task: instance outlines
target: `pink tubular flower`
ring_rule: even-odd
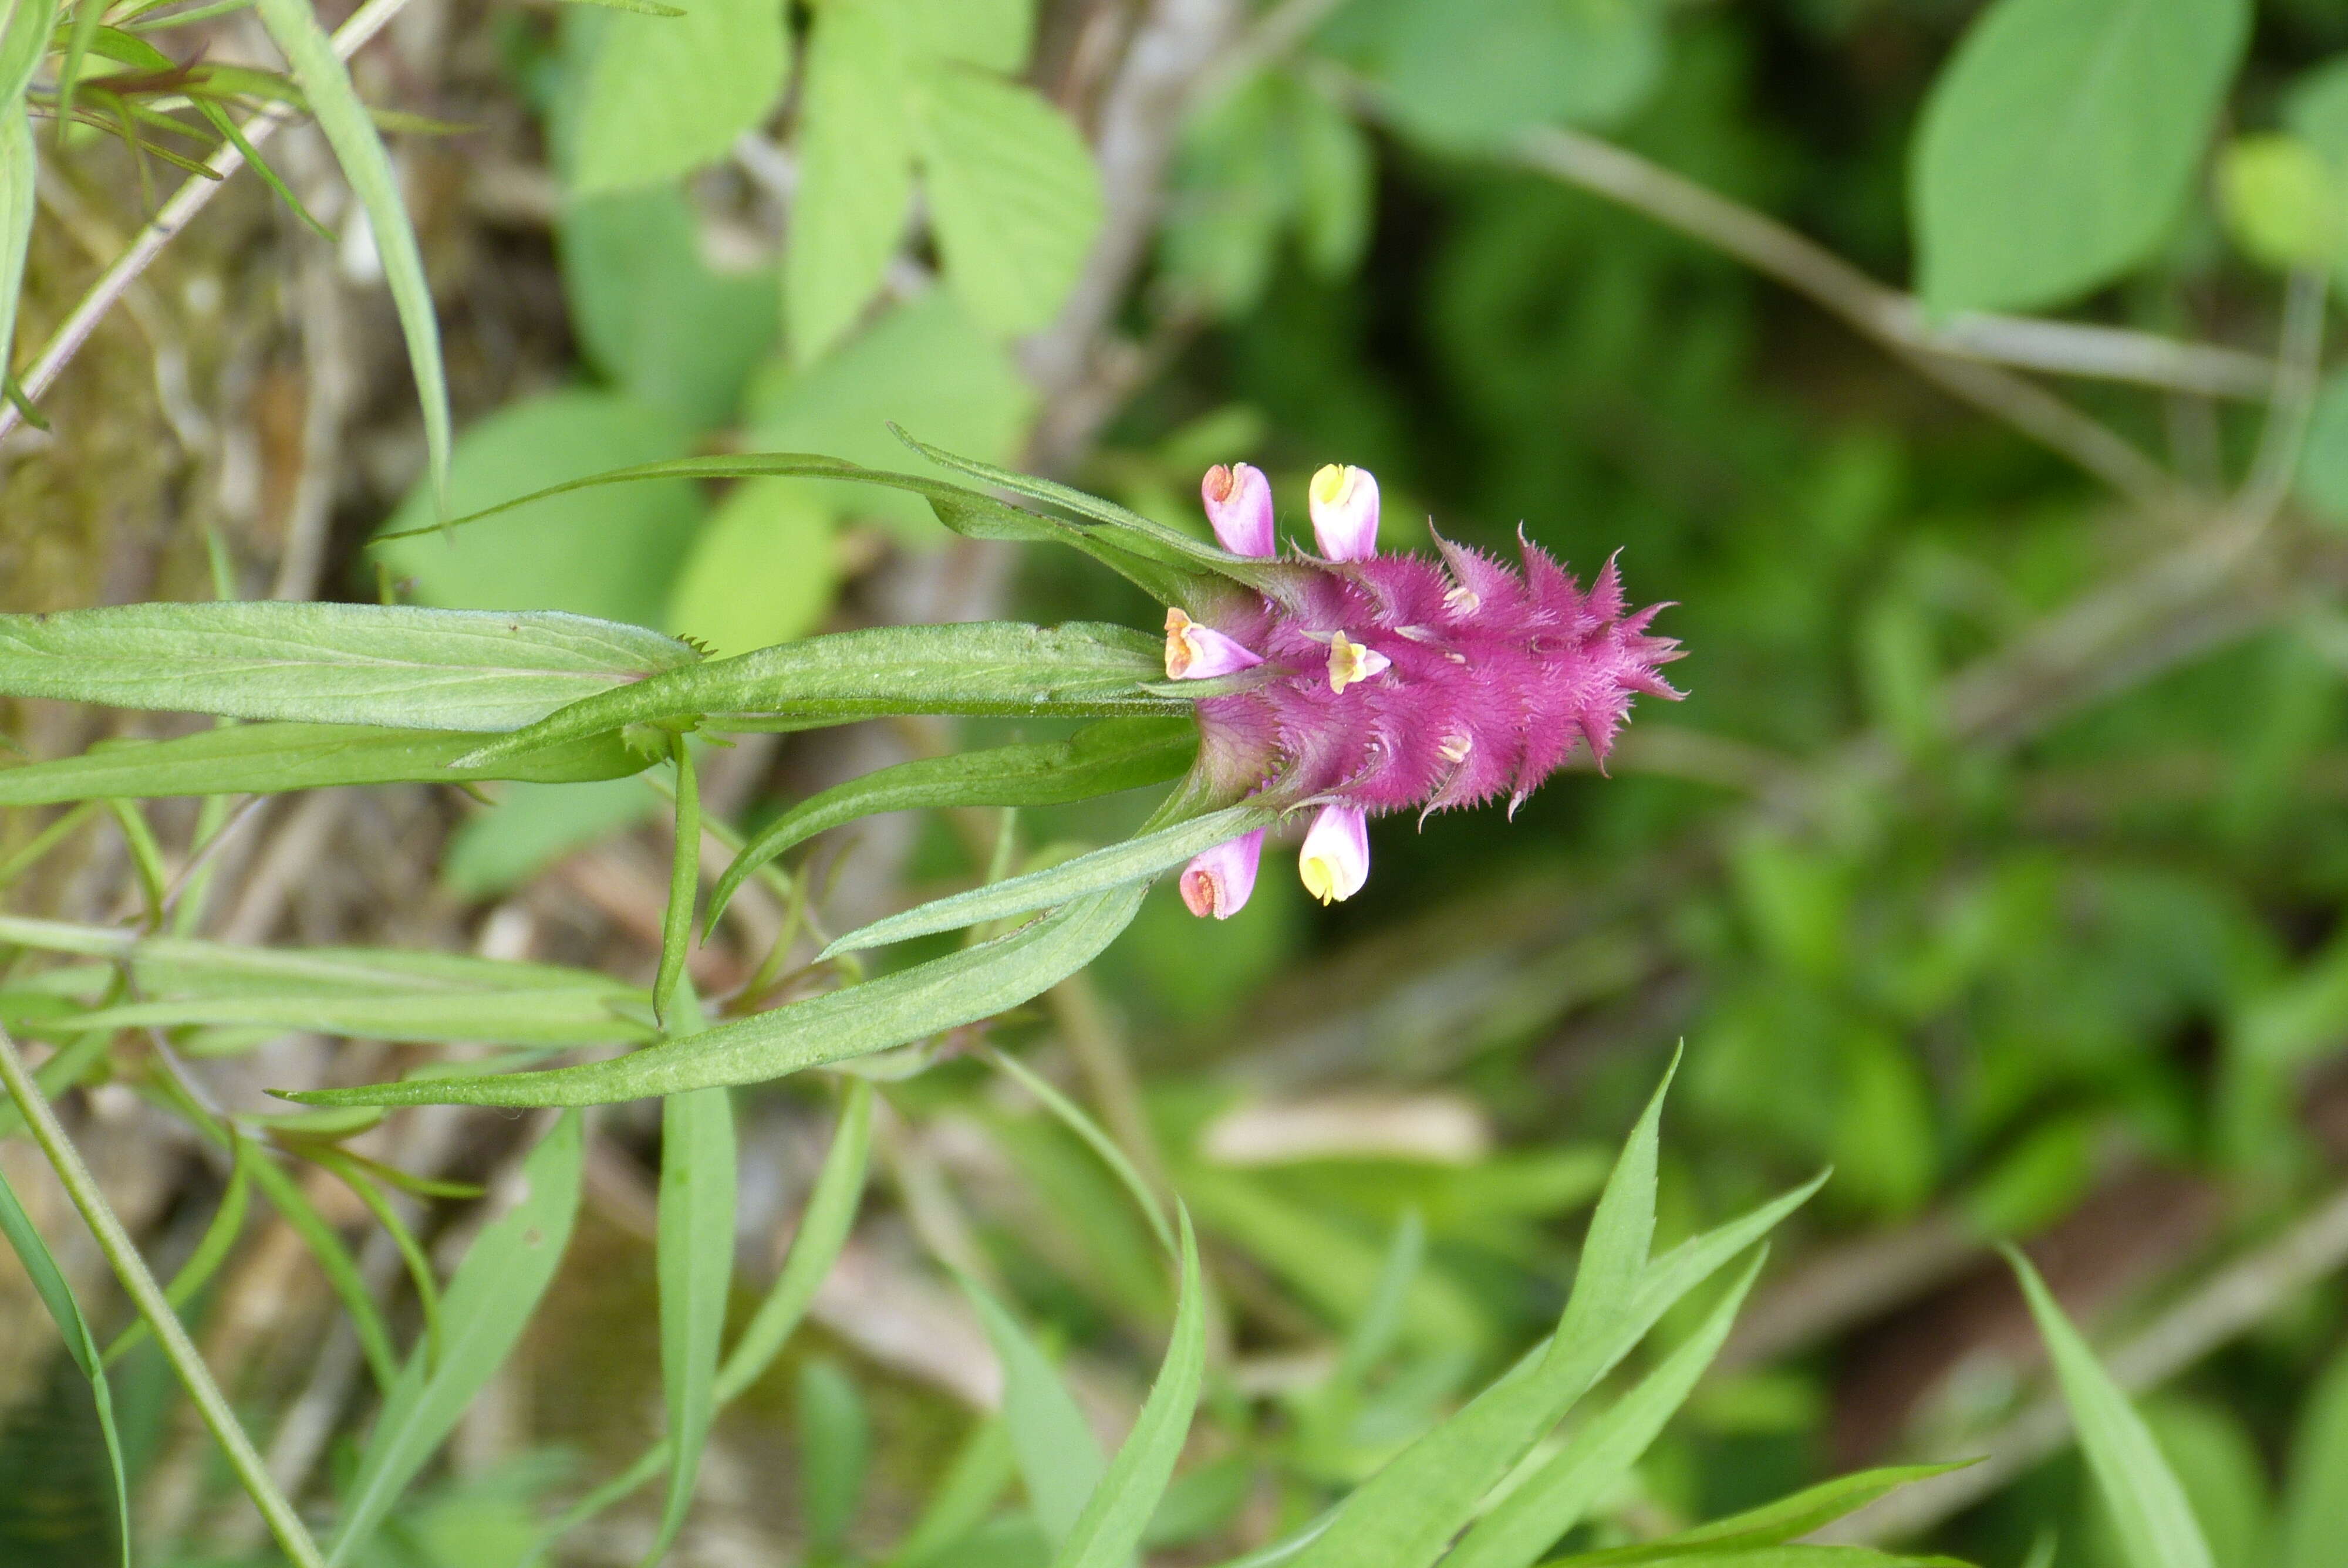
[[[1332,563],[1365,560],[1375,557],[1379,513],[1379,491],[1375,479],[1365,469],[1332,465],[1317,469],[1309,485],[1308,498],[1313,530],[1323,556]]]
[[[1320,807],[1299,864],[1306,886],[1325,901],[1349,897],[1367,873],[1366,818],[1405,810],[1426,813],[1506,797],[1511,812],[1581,744],[1601,766],[1637,693],[1677,700],[1658,670],[1681,656],[1675,641],[1646,631],[1662,605],[1630,611],[1612,560],[1586,589],[1552,558],[1520,535],[1521,569],[1437,538],[1441,559],[1374,552],[1347,556],[1340,513],[1375,518],[1375,482],[1359,470],[1324,469],[1313,481],[1314,524],[1330,565],[1302,561],[1267,592],[1239,592],[1197,607],[1210,629],[1177,611],[1193,639],[1212,629],[1262,667],[1247,690],[1200,700],[1200,783],[1211,795],[1286,808]]]
[[[1165,668],[1169,680],[1204,680],[1229,674],[1262,663],[1262,659],[1231,637],[1191,620],[1180,608],[1169,608],[1166,624]]]
[[[1193,916],[1228,919],[1245,906],[1253,892],[1265,831],[1260,828],[1213,847],[1194,857],[1182,871],[1179,886],[1183,900]]]
[[[1299,857],[1299,876],[1308,892],[1324,905],[1352,897],[1366,881],[1369,861],[1365,813],[1362,808],[1334,804],[1322,807],[1306,835]]]
[[[1225,549],[1236,555],[1269,559],[1276,554],[1273,504],[1268,480],[1259,469],[1242,462],[1233,466],[1217,465],[1208,470],[1200,486],[1204,506],[1214,532]]]

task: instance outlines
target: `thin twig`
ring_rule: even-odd
[[[1207,108],[1280,61],[1305,42],[1346,0],[1282,0],[1202,71],[1192,85],[1187,110],[1194,114]]]
[[[2106,1357],[2106,1368],[2122,1387],[2136,1392],[2158,1385],[2260,1322],[2293,1296],[2348,1262],[2348,1190],[2333,1195],[2280,1237],[2224,1266],[2135,1337]],[[1985,1456],[1979,1462],[1890,1494],[1814,1536],[1820,1542],[1868,1543],[1912,1535],[1990,1494],[2065,1444],[2073,1432],[2068,1409],[2058,1399],[2035,1403],[1995,1431],[1947,1445],[1949,1457]]]
[[[2236,510],[2247,523],[2261,528],[2272,519],[2289,493],[2306,439],[2320,376],[2328,272],[2303,267],[2292,273],[2287,289],[2278,376],[2269,412],[2249,477],[2236,502]]]
[[[27,401],[36,401],[46,392],[107,313],[153,261],[165,244],[191,221],[244,163],[243,154],[233,142],[223,142],[206,162],[207,176],[191,176],[138,235],[127,251],[100,276],[18,381]],[[410,0],[369,0],[332,36],[336,56],[347,60],[393,20]],[[283,105],[271,105],[239,128],[246,144],[256,148],[294,118],[294,111]],[[13,402],[0,406],[0,438],[4,438],[21,422],[22,415]]]
[[[0,1081],[16,1102],[31,1132],[133,1301],[181,1378],[192,1400],[285,1554],[303,1568],[324,1568],[324,1559],[294,1510],[273,1481],[168,1299],[28,1071],[11,1037],[0,1028]]]

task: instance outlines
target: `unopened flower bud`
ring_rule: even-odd
[[[1200,486],[1205,509],[1219,541],[1229,552],[1246,557],[1271,558],[1276,554],[1273,502],[1266,476],[1251,465],[1243,463],[1230,466],[1217,465],[1207,471]]]
[[[1317,543],[1324,559],[1336,563],[1366,559],[1376,554],[1380,492],[1372,474],[1359,467],[1331,465],[1320,468],[1312,478],[1309,489],[1310,512]]]
[[[1306,891],[1324,904],[1347,898],[1360,889],[1366,880],[1369,860],[1365,812],[1360,808],[1334,803],[1322,808],[1306,835],[1300,853],[1299,874]]]
[[[1258,829],[1215,846],[1194,857],[1182,871],[1179,886],[1184,904],[1195,917],[1227,919],[1245,906],[1251,895],[1259,866],[1264,830]]]

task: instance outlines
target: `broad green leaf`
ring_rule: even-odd
[[[20,92],[14,99],[0,96],[0,373],[7,373],[14,363],[14,333],[33,223],[36,192],[37,154],[28,111],[24,107]]]
[[[2248,42],[2249,0],[1995,0],[1975,20],[1931,88],[1914,143],[1910,189],[1921,295],[1933,312],[2030,310],[2065,303],[2138,266],[2162,242],[2188,196],[2217,114]]]
[[[615,15],[602,29],[585,86],[571,174],[572,188],[582,195],[660,183],[725,157],[741,133],[759,126],[781,95],[788,65],[789,38],[782,7],[772,0],[691,0],[681,17]]]
[[[868,925],[832,942],[820,956],[824,958],[1016,916],[1151,877],[1208,849],[1277,821],[1281,813],[1273,809],[1241,804],[1138,835],[1120,844],[1076,856],[1046,868],[937,899]]]
[[[1972,1461],[1879,1468],[1838,1477],[1772,1502],[1650,1542],[1576,1555],[1563,1560],[1594,1568],[1630,1568],[1650,1563],[1660,1563],[1705,1553],[1726,1553],[1782,1544],[1807,1534],[1903,1486],[1961,1468]]]
[[[689,1039],[666,1041],[612,1061],[499,1077],[448,1078],[302,1092],[286,1096],[309,1104],[471,1103],[524,1105],[602,1103],[712,1086],[755,1082],[902,1045],[1017,1006],[1084,967],[1130,922],[1141,893],[1128,886],[1080,899],[1002,938],[854,986],[726,1024]]]
[[[2075,1328],[2027,1260],[2010,1248],[2008,1254],[2046,1346],[2088,1462],[2130,1568],[2212,1568],[2212,1555],[2183,1491],[2144,1421]]]
[[[778,287],[772,268],[739,273],[714,271],[703,258],[694,210],[681,190],[664,187],[567,202],[556,230],[565,301],[583,353],[633,401],[659,408],[689,431],[715,428],[732,419],[749,373],[774,345],[779,328]]]
[[[0,805],[23,806],[90,799],[276,793],[312,788],[412,781],[532,780],[552,784],[618,779],[642,771],[646,760],[610,734],[516,756],[489,771],[454,768],[454,758],[479,746],[479,733],[386,729],[370,725],[264,723],[223,726],[168,741],[121,743],[74,756],[0,771]]]
[[[127,1473],[105,1362],[70,1287],[39,1233],[5,1179],[0,1173],[0,1235],[4,1234],[61,1336],[67,1353],[89,1381],[116,1492],[118,1534],[123,1568],[130,1568],[131,1537]]]
[[[664,1102],[657,1242],[662,1378],[668,1419],[668,1485],[655,1542],[644,1561],[658,1563],[681,1530],[694,1498],[703,1452],[718,1407],[715,1388],[735,1254],[736,1137],[730,1091],[713,1087],[670,1096]],[[676,1033],[687,1037],[703,1020],[699,1003],[689,993],[683,998]]]
[[[231,602],[198,604],[143,604],[0,618],[0,694],[253,719],[486,733],[528,724],[579,699],[690,664],[698,657],[683,643],[634,627],[551,613],[489,613],[327,603]]]
[[[802,1512],[812,1562],[828,1563],[837,1559],[860,1507],[871,1453],[870,1419],[856,1383],[830,1359],[818,1357],[803,1364],[798,1378],[798,1406]]]
[[[1008,461],[1018,450],[1033,418],[1037,395],[1004,345],[977,328],[949,291],[938,289],[892,308],[810,365],[777,356],[753,379],[742,401],[747,445],[773,451],[820,453],[881,470],[902,465],[931,480],[949,477],[946,468],[909,457],[888,427],[891,420],[920,431],[940,446],[994,461]],[[866,484],[812,482],[792,486],[842,518],[881,518],[911,545],[942,541],[932,513],[919,496]]]
[[[1652,0],[1413,0],[1395,9],[1375,48],[1374,72],[1407,129],[1442,147],[1486,147],[1529,125],[1555,121],[1603,126],[1618,122],[1645,100],[1660,77],[1663,58],[1663,8]]]
[[[832,516],[819,499],[790,480],[750,479],[734,488],[699,531],[671,589],[664,625],[723,657],[795,640],[815,630],[830,609],[838,579],[837,544]]]
[[[2348,1352],[2336,1356],[2313,1384],[2303,1405],[2291,1449],[2278,1568],[2331,1568],[2341,1542],[2348,1539]]]
[[[1514,1488],[1490,1513],[1479,1521],[1445,1561],[1447,1568],[1528,1568],[1622,1482],[1692,1391],[1725,1340],[1766,1255],[1764,1247],[1697,1329],[1650,1373],[1600,1416],[1577,1430],[1560,1452]]]
[[[399,316],[423,415],[431,477],[429,488],[440,516],[449,511],[450,416],[435,308],[417,239],[391,159],[330,38],[307,0],[255,0],[256,12],[290,68],[368,220],[378,255]]]
[[[698,489],[682,477],[636,486],[588,489],[517,507],[495,523],[452,535],[438,526],[423,495],[413,496],[388,521],[387,531],[417,530],[414,537],[377,546],[380,560],[396,576],[412,580],[418,601],[448,609],[559,610],[650,627],[662,625],[671,584],[706,508]],[[570,388],[510,405],[469,428],[458,444],[450,485],[450,507],[461,514],[487,508],[619,465],[634,466],[684,456],[692,446],[694,431],[665,408],[612,393]]]
[[[823,636],[684,668],[579,703],[468,754],[460,763],[478,766],[503,755],[638,724],[676,725],[705,722],[716,729],[798,729],[893,713],[1105,716],[1180,713],[1189,702],[1149,689],[1162,679],[1162,651],[1156,640],[1123,627],[1083,621],[1048,628],[1015,623],[976,623],[872,628]]]
[[[947,65],[926,75],[921,97],[922,159],[932,224],[944,261],[947,282],[981,326],[1007,337],[1048,324],[1076,282],[1105,214],[1099,178],[1083,138],[1063,115],[1029,89],[976,71]]]
[[[1003,1414],[1016,1466],[1039,1524],[1056,1550],[1068,1542],[1110,1463],[1067,1387],[1041,1348],[1011,1313],[974,1281],[965,1278],[963,1285],[995,1351],[1003,1373]]]
[[[793,202],[790,240],[783,260],[784,315],[793,359],[803,365],[819,359],[851,327],[877,291],[890,258],[903,237],[911,195],[911,160],[902,50],[885,0],[829,0],[818,10],[809,42],[798,149],[800,175]]]
[[[1086,726],[1066,742],[1024,743],[917,760],[884,768],[810,796],[778,815],[743,848],[712,889],[707,923],[713,926],[736,890],[757,868],[818,834],[871,815],[895,811],[956,806],[1027,806],[1066,804],[1179,777],[1197,753],[1196,725],[1185,718],[1107,719]]]
[[[1180,1288],[1169,1348],[1156,1380],[1128,1438],[1094,1488],[1082,1511],[1057,1547],[1053,1568],[1122,1568],[1130,1559],[1167,1488],[1186,1440],[1200,1389],[1204,1361],[1203,1293],[1195,1235],[1187,1212],[1180,1214]]]
[[[922,53],[1006,74],[1016,74],[1026,66],[1032,45],[1036,0],[898,0],[908,47]]]
[[[345,1509],[330,1550],[329,1563],[339,1563],[369,1538],[477,1395],[511,1353],[561,1258],[577,1209],[583,1154],[583,1122],[577,1114],[561,1117],[521,1167],[526,1194],[513,1209],[483,1229],[469,1249],[443,1296],[441,1352],[436,1360],[419,1346],[387,1395],[345,1495]]]

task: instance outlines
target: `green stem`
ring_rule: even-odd
[[[283,1551],[300,1568],[324,1568],[323,1556],[293,1507],[275,1484],[160,1287],[29,1073],[12,1037],[0,1029],[0,1080],[21,1110],[28,1126],[141,1316],[145,1318]]]

